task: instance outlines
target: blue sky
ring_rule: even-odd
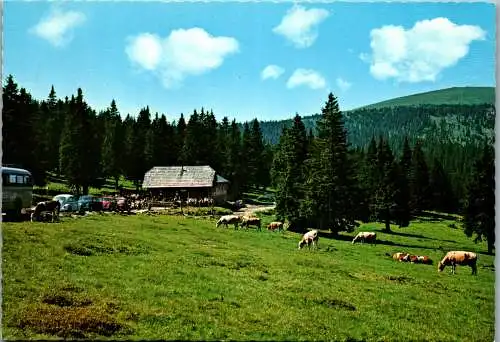
[[[122,115],[136,115],[141,107],[148,105],[152,111],[166,114],[170,121],[177,120],[181,112],[188,116],[196,108],[204,107],[213,110],[219,121],[225,116],[243,121],[256,117],[260,120],[278,120],[292,117],[296,112],[304,116],[319,112],[330,91],[337,95],[342,111],[399,96],[453,86],[495,86],[495,8],[493,3],[358,3],[338,2],[328,3],[214,2],[210,3],[176,2],[30,2],[4,1],[4,77],[11,73],[18,83],[29,90],[35,98],[45,99],[53,84],[59,97],[72,96],[80,86],[88,103],[97,110],[104,109],[114,98]]]

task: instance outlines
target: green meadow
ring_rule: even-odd
[[[391,234],[382,233],[380,224],[363,224],[355,231],[332,240],[325,231],[320,237],[318,250],[297,250],[300,233],[215,228],[216,219],[167,215],[96,215],[79,218],[62,218],[60,223],[3,222],[3,339],[39,339],[72,338],[98,339],[247,340],[423,341],[492,341],[494,337],[494,256],[486,255],[486,244],[476,244],[465,236],[454,217],[424,217],[401,229],[393,225]],[[457,274],[452,275],[449,268],[437,273],[437,262],[448,250],[470,250],[478,253],[478,276],[472,276],[470,267],[457,267]],[[399,251],[428,256],[434,261],[433,265],[399,263],[386,256]],[[379,244],[350,244],[357,231],[376,231]],[[262,217],[265,224],[275,218],[265,212]]]

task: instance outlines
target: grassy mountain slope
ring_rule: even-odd
[[[361,107],[364,108],[376,108],[400,106],[410,106],[426,104],[430,105],[453,104],[459,104],[470,105],[487,103],[490,104],[495,104],[495,87],[453,87],[444,89],[421,93],[396,98]]]

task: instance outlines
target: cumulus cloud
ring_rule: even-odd
[[[340,77],[339,76],[336,80],[336,83],[339,88],[343,91],[347,91],[352,85],[353,84],[345,80]]]
[[[314,43],[318,36],[318,25],[329,16],[329,12],[323,9],[313,8],[309,10],[299,5],[294,5],[291,9],[290,8],[282,19],[280,24],[273,28],[273,32],[283,36],[289,40],[297,48],[305,48],[310,47]]]
[[[315,71],[310,69],[302,69],[300,68],[295,70],[288,80],[287,83],[287,88],[291,89],[300,86],[306,86],[312,89],[321,89],[326,86],[326,82],[322,75]]]
[[[261,78],[264,80],[269,79],[267,78],[276,79],[282,75],[284,71],[284,69],[276,65],[268,65],[262,70],[261,74]]]
[[[83,13],[75,11],[67,11],[65,12],[56,8],[51,11],[48,15],[44,17],[33,27],[29,31],[41,38],[46,40],[54,46],[59,47],[66,45],[72,40],[74,28],[81,25],[86,21],[86,17]]]
[[[236,39],[229,37],[214,37],[201,28],[196,28],[172,30],[167,37],[163,38],[151,33],[143,33],[129,38],[125,50],[130,61],[141,68],[155,73],[162,81],[163,85],[167,88],[179,86],[186,77],[194,75],[200,75],[221,66],[226,57],[239,51],[239,44]]]
[[[389,25],[374,29],[370,32],[372,55],[360,54],[361,59],[370,64],[370,73],[375,78],[381,80],[393,78],[400,82],[406,82],[413,83],[425,81],[435,81],[440,72],[446,68],[453,66],[462,58],[468,54],[470,45],[472,41],[485,39],[486,32],[477,26],[469,25],[458,25],[443,17],[419,21],[410,29],[406,29],[401,26]]]

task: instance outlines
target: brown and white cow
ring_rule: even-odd
[[[401,262],[406,261],[406,260],[409,255],[408,253],[402,252],[398,252],[392,255],[393,259]]]
[[[354,238],[352,241],[352,245],[353,244],[358,241],[361,241],[362,243],[367,242],[375,242],[376,240],[376,233],[372,232],[359,232]]]
[[[311,243],[313,247],[317,248],[318,241],[319,239],[318,230],[312,230],[304,234],[301,240],[298,244],[298,248],[299,250],[303,247],[301,246],[307,245],[310,250],[311,246]]]
[[[241,226],[244,227],[255,226],[260,230],[261,230],[261,222],[260,218],[257,217],[243,216],[241,222]]]
[[[418,256],[418,263],[426,264],[430,264],[429,265],[433,263],[433,261],[427,256]]]
[[[451,270],[454,275],[456,266],[456,265],[469,266],[471,267],[473,275],[477,275],[477,257],[476,253],[464,251],[449,251],[438,264],[438,272],[442,272],[446,266],[451,266],[452,268]]]
[[[216,227],[218,227],[222,224],[225,225],[226,229],[228,226],[228,224],[234,224],[235,230],[237,227],[239,222],[241,221],[240,216],[236,215],[226,215],[221,217],[220,218],[216,223]]]
[[[52,221],[53,223],[56,219],[59,220],[59,214],[61,205],[59,201],[55,200],[50,200],[52,201],[46,201],[37,203],[33,210],[31,214],[31,222],[37,221],[41,221],[41,219],[42,213],[46,212],[50,212],[52,217]]]
[[[274,230],[282,231],[283,229],[283,223],[278,221],[273,221],[275,222],[272,222],[267,225],[267,229],[269,230],[276,231]]]

